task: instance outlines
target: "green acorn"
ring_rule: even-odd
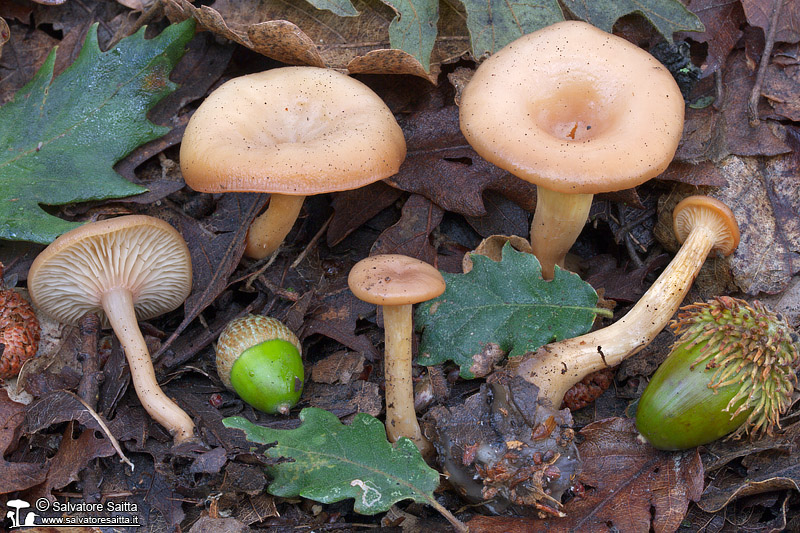
[[[304,374],[300,342],[293,332],[277,319],[258,315],[247,315],[230,322],[220,335],[216,347],[216,359],[218,375],[228,389],[234,390],[245,402],[262,411],[273,414],[287,414],[300,398],[304,382]]]
[[[710,442],[731,433],[731,437],[772,435],[774,428],[780,428],[779,418],[790,406],[795,385],[798,362],[797,336],[781,315],[773,312],[757,301],[750,304],[743,300],[722,296],[707,302],[684,307],[671,325],[680,336],[668,357],[655,373],[639,402],[636,420],[637,429],[654,447],[666,450],[687,449]]]

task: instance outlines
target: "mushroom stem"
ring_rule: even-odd
[[[542,275],[544,279],[551,280],[554,276],[554,265],[564,268],[564,260],[567,253],[576,240],[586,223],[594,194],[568,194],[557,192],[539,185],[537,189],[537,204],[531,228],[531,245],[534,253],[542,267]]]
[[[433,451],[430,443],[422,434],[415,412],[412,377],[412,304],[384,305],[385,351],[384,362],[387,434],[391,442],[395,442],[401,437],[408,437],[416,444],[423,456],[427,456]]]
[[[116,288],[103,293],[101,302],[106,315],[114,331],[122,346],[130,367],[131,375],[135,390],[143,406],[150,416],[169,431],[173,436],[176,445],[194,437],[194,424],[190,417],[171,399],[164,393],[157,382],[149,351],[137,323],[131,291],[125,288]]]
[[[281,244],[292,228],[301,210],[305,197],[301,195],[289,195],[273,193],[270,198],[269,204],[266,211],[254,220],[248,231],[244,254],[248,257],[255,259],[260,259],[270,256]]]
[[[602,368],[616,366],[629,356],[635,354],[649,344],[664,327],[677,310],[717,239],[713,220],[700,219],[694,226],[677,254],[651,287],[625,316],[612,325],[578,337],[546,345],[518,362],[512,362],[516,373],[540,388],[540,397],[550,400],[553,406],[560,406],[567,391],[587,375]]]

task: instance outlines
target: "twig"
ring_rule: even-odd
[[[127,458],[120,447],[119,443],[103,420],[83,399],[76,395],[73,396],[86,408],[89,413],[97,422],[101,429],[105,434],[119,456],[121,461],[127,464],[131,469],[133,471],[135,467],[133,463]]]
[[[314,246],[320,238],[325,232],[329,226],[331,222],[334,215],[332,214],[326,221],[319,230],[314,236],[305,248],[290,266],[290,269],[295,269],[305,258],[308,253]]]
[[[97,351],[99,338],[100,320],[96,313],[86,313],[79,322],[79,328],[81,339],[81,346],[78,358],[81,363],[83,373],[78,388],[78,395],[95,410],[99,399],[100,384],[105,376],[99,369],[98,355]],[[98,468],[99,460],[94,458],[80,474],[83,488],[83,497],[85,501],[94,503],[100,501],[100,491],[99,487],[101,480]]]
[[[760,98],[765,74],[775,42],[775,35],[781,9],[783,4],[783,0],[774,0],[773,10],[769,28],[766,37],[764,49],[762,53],[754,85],[752,89],[748,104],[748,117],[750,126],[755,127],[759,125],[758,104]]]
[[[628,231],[623,232],[623,240],[629,256],[638,269],[643,266],[643,262],[636,251]],[[625,206],[621,204],[618,204],[618,215],[620,226],[626,227],[625,214]]]

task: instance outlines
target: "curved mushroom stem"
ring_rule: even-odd
[[[403,436],[410,439],[416,444],[423,456],[428,456],[433,453],[432,445],[422,434],[415,412],[412,377],[412,304],[384,305],[385,352],[384,361],[386,412],[386,428],[389,441],[394,442]]]
[[[173,435],[174,443],[178,444],[194,437],[194,424],[191,418],[170,398],[161,389],[156,379],[153,365],[145,342],[137,323],[131,291],[124,288],[116,288],[103,294],[101,302],[106,315],[114,331],[122,346],[130,367],[131,375],[135,390],[143,406],[149,415]]]
[[[602,368],[615,366],[647,346],[665,326],[677,310],[716,241],[716,235],[713,225],[701,220],[694,226],[677,254],[656,281],[629,312],[617,322],[605,328],[574,338],[546,345],[536,352],[509,364],[517,374],[540,388],[540,398],[549,399],[556,408],[560,406],[567,391],[587,375]]]
[[[548,281],[554,278],[554,264],[563,268],[566,254],[577,239],[587,220],[594,194],[566,194],[554,191],[541,186],[537,186],[537,202],[531,229],[531,245],[534,253],[542,267],[542,277]]]
[[[301,210],[305,196],[300,196],[280,194],[272,194],[266,211],[254,220],[248,231],[244,254],[248,257],[255,259],[261,259],[269,256],[279,247],[291,230]]]

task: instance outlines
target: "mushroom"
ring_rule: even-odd
[[[193,438],[194,425],[190,417],[162,391],[157,381],[149,352],[137,323],[176,309],[185,301],[191,289],[192,271],[189,250],[181,235],[169,224],[159,219],[143,215],[130,215],[86,224],[60,236],[36,257],[29,271],[28,286],[32,300],[40,310],[61,322],[76,326],[85,313],[97,313],[104,327],[111,327],[120,341],[128,361],[134,388],[145,410],[172,434],[176,444]]]
[[[361,82],[333,70],[314,67],[284,67],[232,79],[211,93],[190,119],[181,144],[180,165],[186,183],[195,190],[206,192],[272,192],[267,211],[255,220],[249,229],[245,254],[256,259],[266,257],[277,249],[291,229],[307,195],[354,189],[396,174],[407,153],[404,136],[389,108],[374,92]]]
[[[627,41],[579,21],[565,21],[544,28],[515,40],[481,64],[463,92],[460,107],[461,129],[469,143],[486,160],[537,186],[537,204],[531,228],[532,250],[541,263],[544,279],[552,279],[555,265],[563,266],[565,256],[585,225],[594,194],[634,187],[663,172],[673,158],[683,129],[684,103],[680,90],[668,70],[648,53]]]
[[[440,272],[429,264],[414,258],[397,254],[385,254],[368,257],[353,265],[348,277],[348,285],[356,297],[365,302],[381,305],[383,309],[385,336],[385,349],[384,364],[386,407],[386,427],[389,440],[394,442],[402,436],[410,438],[425,456],[432,451],[430,443],[423,437],[415,414],[412,375],[412,305],[437,297],[445,291],[445,282]]]
[[[674,232],[682,245],[677,254],[649,289],[627,314],[612,325],[578,337],[549,344],[531,354],[510,363],[512,370],[540,388],[540,398],[549,399],[555,407],[560,406],[566,391],[589,374],[602,368],[615,366],[647,346],[664,327],[679,307],[709,253],[715,251],[728,256],[738,247],[739,237],[738,226],[731,210],[720,201],[704,196],[691,196],[678,203],[673,212]]]

